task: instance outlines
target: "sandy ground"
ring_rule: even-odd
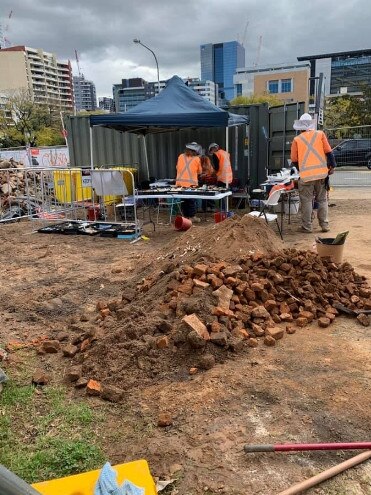
[[[259,347],[245,352],[211,370],[191,377],[185,372],[164,383],[143,387],[140,383],[126,396],[123,404],[110,406],[99,431],[108,458],[113,464],[143,457],[149,461],[153,474],[162,477],[174,477],[177,481],[169,492],[189,495],[223,493],[243,495],[274,494],[353,455],[349,452],[327,452],[284,454],[244,454],[243,447],[246,443],[318,442],[333,441],[371,441],[370,330],[361,326],[351,318],[340,317],[329,329],[306,328],[287,336],[274,348]],[[1,258],[0,343],[6,343],[13,340],[28,342],[34,338],[68,329],[68,318],[95,307],[96,300],[119,296],[122,281],[135,272],[138,263],[155,259],[164,243],[180,235],[169,226],[159,226],[156,232],[146,229],[149,240],[130,245],[126,241],[83,237],[45,235],[32,233],[34,223],[15,223],[0,226]],[[331,193],[330,207],[331,235],[349,229],[344,256],[360,273],[371,279],[371,190],[337,189]],[[311,490],[307,494],[352,495],[371,494],[371,463],[368,462]],[[285,224],[284,239],[290,246],[311,249],[317,232],[310,235],[298,233],[298,217],[293,217],[291,225]],[[42,363],[52,373],[54,381],[63,380],[66,364],[61,365],[61,357],[47,356]],[[160,411],[172,413],[174,424],[166,429],[157,427],[157,418]],[[100,399],[87,399],[96,407],[100,407]],[[203,223],[192,228],[203,229]]]

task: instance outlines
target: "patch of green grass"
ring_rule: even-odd
[[[2,393],[0,396],[0,406],[7,406],[24,407],[28,406],[31,401],[34,394],[34,386],[17,386],[14,382],[10,382],[5,385]]]
[[[94,430],[95,425],[101,422],[102,417],[90,408],[88,404],[78,399],[71,399],[68,395],[70,390],[60,386],[49,386],[44,388],[41,394],[37,394],[34,387],[30,386],[18,385],[11,380],[5,386],[0,398],[0,462],[29,483],[61,477],[99,468],[104,464],[105,459]]]
[[[25,452],[18,451],[9,457],[9,468],[29,483],[61,477],[79,473],[100,467],[104,464],[104,457],[100,449],[95,445],[90,443],[86,440],[69,440],[65,438],[49,438],[45,437],[39,439],[31,448]]]

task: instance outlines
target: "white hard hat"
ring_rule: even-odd
[[[219,145],[216,143],[211,143],[208,148],[209,152],[212,148],[216,147],[219,148]]]
[[[186,148],[191,150],[194,151],[199,154],[199,153],[201,146],[196,142],[192,142],[185,145]]]
[[[302,114],[299,120],[295,120],[293,126],[294,129],[300,131],[315,130],[316,128],[316,124],[315,119],[314,121],[309,113],[305,113],[303,114]]]

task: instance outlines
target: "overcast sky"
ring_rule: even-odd
[[[176,74],[182,77],[200,77],[200,44],[237,40],[244,43],[246,51],[246,65],[253,65],[257,59],[259,39],[262,35],[260,63],[279,63],[295,61],[297,56],[371,48],[371,0],[312,0],[304,2],[297,0],[0,0],[0,17],[3,28],[8,25],[6,35],[12,44],[20,44],[53,52],[61,59],[71,59],[75,73],[77,73],[73,50],[78,49],[81,69],[86,78],[95,81],[98,96],[112,96],[112,83],[119,83],[122,78],[139,77],[152,81],[157,79],[154,57],[140,45],[133,44],[133,38],[138,38],[155,52],[158,58],[161,79],[166,79]],[[12,17],[8,23],[7,16],[12,9]]]

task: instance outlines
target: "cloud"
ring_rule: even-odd
[[[3,26],[7,24],[6,15],[13,9],[13,15],[9,23],[8,37],[13,44],[23,44],[53,52],[61,59],[74,59],[74,49],[78,50],[83,71],[86,77],[96,83],[98,95],[111,95],[112,83],[118,83],[122,78],[139,77],[149,80],[155,80],[157,76],[155,62],[151,53],[142,47],[133,43],[133,38],[139,38],[155,52],[159,60],[160,76],[163,80],[175,74],[183,76],[200,76],[200,43],[243,40],[246,26],[245,48],[247,65],[252,65],[258,57],[258,39],[262,36],[260,63],[278,63],[295,61],[297,56],[369,48],[363,44],[369,37],[369,0],[349,0],[343,3],[337,0],[302,2],[295,0],[283,0],[276,2],[269,0],[212,0],[180,2],[176,0],[57,0],[1,0],[1,13]]]

